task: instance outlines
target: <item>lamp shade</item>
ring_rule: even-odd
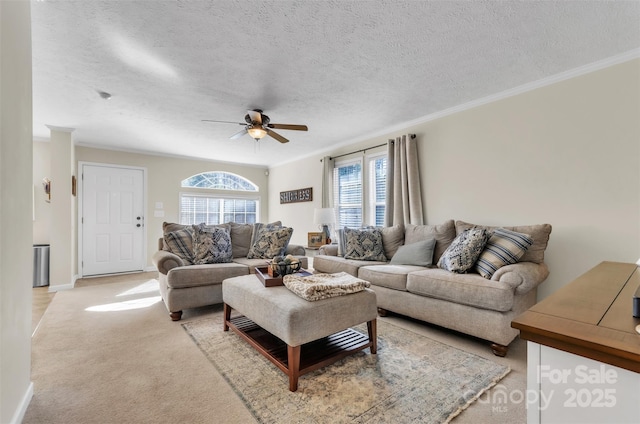
[[[333,224],[335,223],[335,213],[333,208],[316,208],[314,211],[314,223],[322,225]]]

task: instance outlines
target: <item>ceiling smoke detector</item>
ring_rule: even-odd
[[[101,98],[105,100],[109,100],[112,96],[110,93],[98,90],[97,91],[97,92]]]

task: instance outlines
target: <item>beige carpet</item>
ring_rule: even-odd
[[[32,341],[32,380],[34,384],[34,395],[23,422],[27,424],[36,423],[213,423],[232,424],[257,422],[240,398],[195,344],[179,323],[171,321],[159,295],[153,273],[80,280],[75,289],[57,293],[43,316]],[[525,405],[521,402],[496,405],[493,396],[495,392],[523,392],[526,388],[526,343],[519,340],[513,343],[507,358],[498,358],[492,355],[486,342],[453,333],[402,317],[390,316],[378,320],[388,322],[511,368],[511,372],[493,388],[454,419],[453,423],[526,422]],[[217,306],[184,311],[182,323],[217,317],[222,307]]]
[[[480,357],[432,340],[413,332],[383,321],[378,324],[378,354],[374,355],[364,350],[300,378],[298,390],[294,393],[289,391],[288,377],[235,333],[222,331],[223,316],[219,314],[213,318],[182,324],[196,343],[242,398],[259,422],[275,424],[280,422],[311,423],[397,423],[412,422],[435,423],[448,422],[509,372],[509,368]],[[354,328],[364,334],[368,333],[365,324]]]

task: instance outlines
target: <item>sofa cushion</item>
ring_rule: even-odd
[[[358,276],[358,269],[363,266],[374,265],[380,265],[387,264],[387,262],[379,262],[347,259],[338,256],[316,255],[313,259],[313,266],[314,272],[331,273],[346,272],[356,277]]]
[[[460,273],[464,273],[473,267],[484,248],[491,234],[485,228],[472,228],[460,233],[443,254],[438,263],[438,267],[453,272]]]
[[[497,228],[502,228],[520,233],[527,234],[533,238],[533,243],[527,250],[524,255],[520,258],[520,262],[529,262],[540,263],[544,262],[544,253],[547,246],[552,227],[550,224],[541,224],[539,225],[517,226],[504,226],[500,227],[490,226],[482,226],[489,230],[493,230]],[[467,229],[474,227],[482,227],[479,225],[472,224],[462,221],[457,221],[455,224],[456,230],[458,234]]]
[[[438,268],[432,268],[422,271],[411,272],[407,277],[407,291],[418,295],[425,296],[471,306],[503,312],[511,310],[514,302],[514,289],[504,282],[486,279],[475,273],[461,274],[454,273]]]
[[[163,240],[167,250],[181,258],[186,264],[194,264],[193,239],[193,229],[189,227],[165,233]]]
[[[344,255],[345,259],[352,259],[368,261],[388,261],[384,253],[384,247],[382,239],[382,232],[376,228],[372,228],[356,230],[345,227],[344,234],[346,240],[345,253]]]
[[[391,258],[390,263],[396,265],[409,265],[422,266],[424,267],[433,265],[433,260],[434,250],[436,242],[435,239],[429,239],[402,246],[398,249],[395,255]]]
[[[392,258],[400,247],[404,244],[404,225],[395,225],[388,227],[376,227],[381,231],[385,256],[388,258]]]
[[[442,224],[438,225],[417,225],[409,224],[405,225],[405,244],[411,244],[420,241],[430,239],[436,239],[436,244],[434,254],[433,262],[437,263],[440,257],[456,237],[456,232],[455,225],[453,220],[449,220]]]
[[[254,225],[252,224],[243,224],[232,222],[229,223],[231,229],[230,232],[233,258],[246,257],[252,244],[251,243]]]
[[[380,286],[402,291],[406,291],[407,275],[411,272],[424,270],[425,268],[420,266],[404,265],[369,265],[358,268],[358,278],[368,281],[375,286]]]
[[[508,230],[501,228],[496,228],[493,232],[480,256],[476,262],[475,269],[482,277],[490,279],[497,269],[509,264],[516,263],[524,254],[532,243],[533,239],[529,235]]]
[[[259,258],[266,259],[270,259],[276,256],[284,255],[292,234],[293,229],[289,227],[265,227],[260,230],[256,239],[249,251],[247,255],[247,259],[255,259]]]
[[[229,263],[222,263],[199,265],[192,265],[174,268],[168,271],[167,276],[167,285],[173,289],[180,289],[192,287],[207,286],[215,284],[220,284],[225,279],[237,276],[249,274],[249,268],[241,264],[231,262]]]
[[[210,226],[203,224],[193,225],[194,237],[194,264],[202,264],[225,263],[231,262],[232,256],[232,250],[230,234],[228,225],[216,226]]]

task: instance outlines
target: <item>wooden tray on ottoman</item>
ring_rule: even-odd
[[[255,274],[265,287],[283,286],[283,276],[273,277],[268,275],[268,269],[265,265],[265,267],[255,267]],[[300,269],[296,274],[303,277],[312,275],[313,274],[304,269]]]

